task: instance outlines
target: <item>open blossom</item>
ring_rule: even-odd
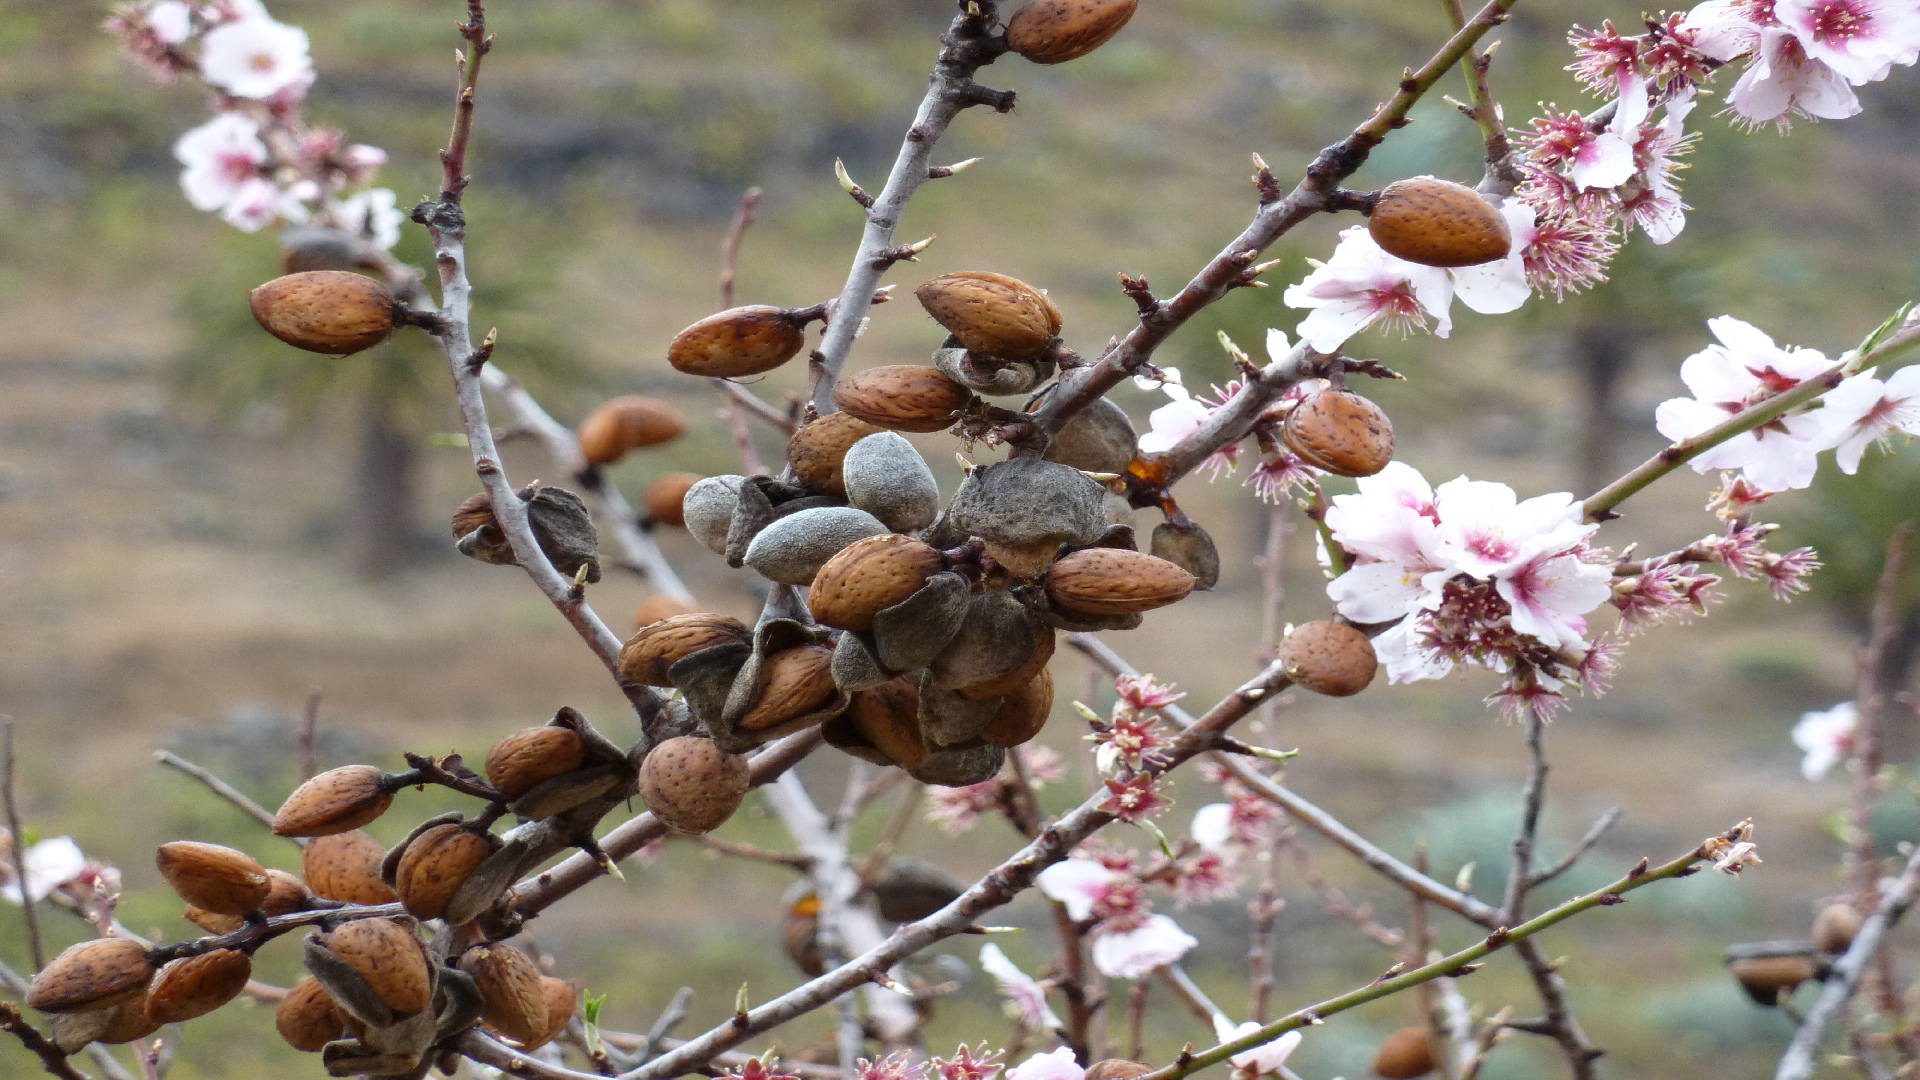
[[[1293,1052],[1303,1040],[1302,1032],[1294,1029],[1269,1042],[1232,1056],[1229,1060],[1236,1069],[1236,1075],[1255,1076],[1278,1073]],[[1250,1021],[1235,1027],[1224,1017],[1216,1014],[1214,1020],[1216,1038],[1223,1044],[1245,1037],[1260,1029],[1261,1025]]]
[[[1109,978],[1138,979],[1179,960],[1199,942],[1164,914],[1149,915],[1138,927],[1124,931],[1105,930],[1093,942],[1091,956],[1096,968]]]
[[[1081,923],[1091,916],[1094,905],[1101,900],[1116,877],[1115,872],[1095,860],[1070,858],[1043,869],[1036,877],[1036,884],[1044,895],[1063,904],[1070,918]]]
[[[1760,31],[1758,47],[1749,67],[1726,96],[1729,108],[1751,126],[1771,122],[1784,129],[1792,112],[1815,118],[1841,119],[1857,115],[1862,109],[1857,97],[1844,78],[1823,63],[1808,56],[1800,40],[1783,29],[1769,27]]]
[[[986,1080],[1001,1068],[998,1060],[1003,1052],[986,1050],[986,1044],[982,1043],[980,1051],[976,1052],[967,1044],[960,1044],[951,1059],[932,1058],[931,1063],[940,1080]]]
[[[188,201],[198,210],[222,211],[247,191],[253,181],[274,186],[259,175],[268,158],[267,147],[258,137],[259,125],[255,120],[237,113],[221,113],[206,123],[183,134],[173,148],[174,155],[185,167],[179,179]]]
[[[264,18],[248,18],[214,27],[202,40],[201,73],[208,83],[235,97],[264,100],[308,80],[312,73],[308,36],[304,30]]]
[[[1172,743],[1160,730],[1158,720],[1150,715],[1130,714],[1128,710],[1119,710],[1108,728],[1086,738],[1096,743],[1095,755],[1097,767],[1104,773],[1113,774],[1123,766],[1128,773],[1136,772],[1152,764],[1159,764],[1166,760],[1166,748]]]
[[[1795,38],[1810,61],[1821,63],[1855,86],[1885,78],[1893,64],[1908,65],[1920,57],[1920,6],[1909,0],[1777,0],[1773,5],[1775,19]]]
[[[1635,75],[1638,69],[1641,44],[1637,38],[1620,34],[1609,20],[1604,20],[1599,30],[1588,30],[1576,25],[1568,35],[1569,43],[1574,47],[1576,59],[1568,68],[1582,84],[1590,90],[1617,94],[1621,86]]]
[[[1792,730],[1792,740],[1804,753],[1801,769],[1806,779],[1813,781],[1821,780],[1833,766],[1851,755],[1857,722],[1857,707],[1850,701],[1840,703],[1823,712],[1806,712]]]
[[[80,877],[88,868],[87,858],[71,837],[61,836],[36,843],[27,849],[24,856],[25,870],[24,896],[35,901],[41,900],[62,886]],[[23,884],[15,878],[15,866],[12,854],[12,839],[0,829],[0,852],[5,854],[0,866],[0,896],[16,904],[23,903]]]
[[[1601,196],[1582,197],[1567,190],[1567,186],[1557,175],[1535,167],[1515,195],[1534,207],[1533,239],[1520,254],[1530,288],[1542,292],[1552,291],[1557,299],[1607,280],[1605,269],[1619,249],[1613,236],[1617,210],[1612,200]]]
[[[1436,336],[1448,337],[1451,327],[1449,311],[1454,284],[1445,270],[1404,261],[1382,250],[1363,226],[1343,230],[1333,256],[1325,263],[1314,262],[1315,269],[1302,281],[1288,287],[1282,298],[1288,306],[1313,309],[1296,330],[1311,348],[1323,353],[1335,353],[1350,336],[1374,324],[1405,334],[1415,327],[1425,328],[1431,319]]]
[[[1855,474],[1866,448],[1877,441],[1885,450],[1894,432],[1920,437],[1920,364],[1898,370],[1884,381],[1875,378],[1876,371],[1871,369],[1846,380],[1824,396],[1822,409],[1814,415],[1827,425],[1823,440],[1836,447],[1836,460],[1844,473]]]
[[[1520,308],[1532,291],[1526,267],[1526,252],[1536,239],[1536,211],[1531,205],[1517,198],[1508,198],[1498,210],[1506,221],[1511,239],[1509,254],[1502,259],[1471,266],[1448,269],[1453,286],[1453,295],[1470,309],[1483,314],[1503,314]]]
[[[1007,1011],[1029,1029],[1042,1031],[1064,1029],[1064,1025],[1047,1003],[1045,990],[1010,960],[996,944],[988,943],[982,946],[979,956],[981,968],[996,980],[1001,994],[1007,998]]]
[[[1077,1062],[1072,1047],[1062,1046],[1050,1052],[1034,1055],[1019,1065],[1007,1070],[1004,1080],[1084,1080],[1086,1072]]]
[[[1135,382],[1144,389],[1158,388],[1171,399],[1169,403],[1152,411],[1149,416],[1150,430],[1140,437],[1138,445],[1142,453],[1163,453],[1173,448],[1178,442],[1199,429],[1206,422],[1210,411],[1204,403],[1194,398],[1183,384],[1177,367],[1161,368],[1158,381],[1136,377]]]
[[[400,227],[406,215],[396,207],[397,197],[391,189],[378,188],[361,192],[342,202],[337,211],[341,226],[346,231],[369,241],[383,250],[392,248],[400,238]]]
[[[1830,366],[1825,356],[1816,350],[1778,347],[1763,331],[1729,315],[1707,322],[1719,343],[1689,357],[1682,365],[1680,376],[1694,397],[1664,401],[1656,410],[1656,426],[1662,436],[1678,442],[1701,434],[1756,403],[1790,389]],[[1740,470],[1755,487],[1769,492],[1808,487],[1817,471],[1817,457],[1827,425],[1815,415],[1800,412],[1732,437],[1692,459],[1694,471]]]
[[[1684,229],[1686,204],[1681,201],[1672,174],[1681,167],[1674,159],[1691,151],[1693,138],[1684,131],[1684,121],[1695,105],[1690,90],[1686,95],[1668,100],[1661,124],[1645,126],[1634,148],[1636,173],[1618,192],[1621,216],[1628,224],[1638,226],[1654,244],[1667,244]]]

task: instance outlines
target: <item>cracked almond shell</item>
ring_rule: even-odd
[[[1360,395],[1345,391],[1328,389],[1314,395],[1290,410],[1283,427],[1283,439],[1287,447],[1309,464],[1335,474],[1350,477],[1374,476],[1393,460],[1394,442],[1391,420],[1377,405]]]
[[[1337,697],[1351,696],[1365,689],[1375,675],[1377,659],[1374,647],[1365,634],[1351,626],[1326,620],[1317,620],[1295,628],[1280,644],[1279,655],[1286,673],[1296,684],[1314,692]]]
[[[1139,0],[1036,0],[1013,16],[1006,27],[1009,48],[1035,63],[1046,65],[1063,63],[1086,55],[1116,35],[1134,15]]]
[[[621,680],[670,689],[675,685],[669,674],[672,664],[696,652],[718,645],[744,643],[750,636],[748,629],[740,620],[712,613],[695,613],[670,617],[644,626],[624,643],[619,662]]]
[[[270,892],[271,885],[263,865],[245,853],[225,846],[190,841],[178,841],[158,846],[156,858],[157,869],[177,894],[190,905],[216,915],[244,916],[260,908]]]
[[[1386,1037],[1378,1047],[1372,1063],[1374,1073],[1388,1080],[1407,1080],[1427,1075],[1434,1067],[1426,1029],[1419,1027],[1407,1027],[1395,1031]]]
[[[295,837],[316,837],[353,830],[378,818],[392,803],[392,794],[385,786],[385,774],[371,765],[349,765],[324,772],[302,783],[288,798],[275,815],[272,831],[277,835]]]
[[[623,396],[611,400],[598,407],[582,422],[577,435],[581,451],[590,465],[604,465],[617,461],[629,450],[658,444],[676,438],[686,430],[686,421],[680,413],[665,402],[642,396]]]
[[[473,978],[483,1001],[482,1017],[485,1023],[522,1046],[543,1041],[547,1032],[549,1011],[541,975],[533,961],[518,949],[499,943],[488,943],[469,949],[459,958],[459,968]]]
[[[656,524],[675,526],[685,526],[684,505],[685,496],[694,485],[705,478],[698,473],[676,472],[662,475],[649,484],[643,495],[643,504],[649,519]]]
[[[886,534],[855,541],[828,560],[816,576],[808,596],[808,605],[816,621],[839,629],[865,632],[873,630],[874,615],[911,597],[943,566],[940,552],[924,542],[899,534]]]
[[[749,772],[745,756],[723,753],[710,739],[687,736],[664,740],[648,754],[640,770],[639,791],[650,810],[665,823],[682,833],[703,834],[723,824],[739,807],[749,788]]]
[[[765,305],[750,305],[729,309],[704,318],[679,332],[668,347],[669,364],[687,374],[727,378],[758,374],[780,366],[798,354],[805,345],[804,331],[782,309]]]
[[[349,355],[377,345],[388,337],[394,326],[396,305],[391,293],[383,283],[364,275],[347,271],[321,270],[286,275],[259,286],[250,292],[250,308],[257,322],[272,335],[286,343],[308,351],[332,355]]]
[[[49,1013],[93,1011],[109,1009],[140,996],[153,973],[147,948],[128,938],[110,937],[79,942],[65,950],[32,978],[25,1000],[30,1007]]]
[[[835,412],[819,418],[799,428],[790,439],[786,451],[787,460],[797,480],[810,490],[840,498],[846,497],[847,490],[844,479],[844,459],[849,450],[862,439],[885,430],[848,412]]]
[[[891,365],[866,369],[843,378],[834,389],[833,400],[839,408],[868,423],[891,430],[924,433],[943,431],[955,424],[959,411],[975,399],[971,391],[935,368],[923,365]]]
[[[766,685],[754,706],[738,720],[738,726],[744,730],[753,731],[774,727],[791,719],[820,709],[835,696],[837,688],[831,673],[833,650],[822,645],[801,645],[777,652],[769,658]]]
[[[1186,597],[1195,587],[1194,575],[1170,562],[1141,552],[1112,548],[1085,548],[1055,561],[1049,569],[1046,584],[1047,597],[1057,606],[1073,614],[1092,616],[1126,615],[1164,607]]]
[[[968,352],[1005,361],[1029,360],[1041,353],[1061,330],[1062,320],[1058,308],[1039,290],[1012,277],[996,273],[967,271],[944,275],[926,283],[916,290],[916,296],[928,314],[953,334]]]
[[[203,1016],[228,1003],[244,989],[251,976],[251,958],[244,952],[232,949],[218,949],[199,955],[175,959],[162,967],[148,986],[144,998],[144,1009],[149,1020],[162,1024],[181,1022]]]
[[[433,980],[428,957],[410,922],[386,918],[367,918],[346,922],[320,937],[321,944],[360,975],[367,985],[394,1013],[405,1016],[420,1012],[431,1005]]]
[[[382,879],[381,868],[387,850],[367,834],[358,830],[313,838],[302,852],[303,876],[313,894],[318,897],[354,904],[372,905],[394,903],[399,897]]]
[[[488,752],[484,768],[489,783],[509,802],[517,799],[541,783],[579,768],[584,758],[584,743],[579,733],[565,727],[549,725],[521,729],[500,740]]]
[[[1473,188],[1428,176],[1398,181],[1383,189],[1369,216],[1368,231],[1380,248],[1399,258],[1423,265],[1454,268],[1486,263],[1508,256],[1512,237],[1503,215]]]
[[[988,743],[1005,747],[1014,747],[1030,741],[1040,733],[1050,716],[1054,697],[1054,686],[1050,671],[1043,666],[1024,685],[1005,695],[999,709],[979,734]]]
[[[429,829],[413,839],[402,854],[396,870],[394,889],[408,913],[423,920],[443,918],[454,894],[480,864],[492,854],[493,848],[485,838],[457,824],[442,824]]]
[[[342,1015],[318,979],[308,975],[290,989],[276,1006],[275,1023],[276,1029],[283,1039],[296,1050],[313,1053],[321,1051],[327,1043],[342,1037],[345,1027]]]

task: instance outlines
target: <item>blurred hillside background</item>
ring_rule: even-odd
[[[272,236],[241,234],[181,198],[171,142],[205,117],[203,90],[153,84],[118,55],[92,0],[0,0],[0,710],[19,722],[26,820],[125,868],[129,925],[173,941],[192,932],[151,866],[154,845],[179,837],[231,843],[292,869],[299,855],[151,757],[172,747],[276,806],[294,779],[293,722],[310,688],[322,690],[322,764],[398,764],[401,750],[468,753],[570,704],[627,739],[632,716],[597,663],[520,574],[460,558],[445,532],[450,509],[476,487],[465,449],[434,448],[433,433],[457,430],[444,369],[419,334],[346,361],[293,352],[251,324],[244,291],[280,273]],[[498,0],[477,122],[469,208],[477,325],[501,328],[498,360],[568,423],[616,392],[665,396],[692,418],[690,435],[613,469],[631,498],[662,472],[739,469],[711,389],[664,364],[670,336],[716,308],[717,243],[743,188],[766,190],[740,265],[739,302],[804,306],[837,293],[861,224],[830,166],[877,187],[913,111],[950,10],[944,0]],[[1607,805],[1625,806],[1624,821],[1549,901],[1753,816],[1766,864],[1736,881],[1709,874],[1649,890],[1548,934],[1608,1077],[1763,1076],[1791,1031],[1787,1018],[1749,1003],[1719,965],[1727,943],[1805,935],[1815,901],[1840,890],[1833,826],[1847,780],[1803,781],[1787,731],[1801,712],[1849,699],[1864,599],[1892,524],[1920,509],[1920,454],[1910,450],[1762,508],[1829,559],[1810,596],[1782,606],[1742,581],[1706,620],[1646,633],[1627,653],[1618,688],[1554,724],[1545,852],[1552,859]],[[972,172],[922,189],[900,234],[939,242],[891,275],[904,299],[877,309],[853,365],[924,361],[943,334],[908,294],[949,270],[999,270],[1052,290],[1073,347],[1092,353],[1133,319],[1114,273],[1145,274],[1165,296],[1247,222],[1251,151],[1290,183],[1314,151],[1345,133],[1449,32],[1431,0],[1147,0],[1121,37],[1086,59],[1054,69],[1003,59],[982,80],[1021,94],[1013,115],[963,114],[936,159],[985,158]],[[1411,378],[1364,389],[1394,417],[1401,456],[1437,482],[1458,474],[1581,495],[1659,447],[1651,416],[1714,315],[1733,313],[1788,341],[1839,354],[1920,288],[1920,78],[1908,67],[1862,91],[1862,117],[1747,135],[1698,110],[1686,232],[1662,249],[1635,235],[1601,291],[1494,320],[1458,310],[1452,340],[1364,338],[1358,345]],[[1404,857],[1424,837],[1442,879],[1476,862],[1475,890],[1495,897],[1519,803],[1521,736],[1479,703],[1493,681],[1474,674],[1337,701],[1306,696],[1282,712],[1273,739],[1302,750],[1289,782]],[[534,927],[563,974],[607,995],[606,1023],[643,1031],[681,984],[698,989],[687,1032],[724,1019],[742,982],[760,1002],[801,981],[779,946],[786,872],[673,843],[657,861],[591,887]],[[407,205],[436,187],[452,83],[454,0],[277,0],[273,15],[310,31],[318,73],[307,115],[393,155],[381,179]],[[1187,482],[1181,503],[1222,542],[1223,580],[1112,644],[1206,703],[1255,669],[1258,570],[1268,513],[1236,480]],[[1528,0],[1504,30],[1492,86],[1516,125],[1542,100],[1575,103],[1564,36],[1569,23],[1636,25],[1640,8],[1610,0]],[[1161,353],[1196,388],[1231,374],[1216,329],[1257,350],[1266,328],[1300,321],[1279,296],[1354,218],[1312,221],[1275,247],[1274,289],[1242,291],[1203,314]],[[1393,959],[1325,910],[1294,872],[1283,876],[1276,1004],[1291,1008],[1375,977]],[[240,1004],[194,1024],[170,1075],[185,1080],[323,1075],[274,1037],[268,1009]],[[1473,183],[1480,173],[1476,129],[1435,97],[1371,159],[1356,188],[1429,172]],[[1710,532],[1709,479],[1683,472],[1633,500],[1602,542],[1660,552]],[[1176,913],[1203,942],[1189,966],[1231,1014],[1245,1016],[1245,897]],[[1400,997],[1314,1028],[1292,1063],[1303,1077],[1359,1076],[1378,1037],[1415,1019]],[[1061,651],[1057,721],[1043,737],[1076,771],[1045,793],[1057,809],[1079,800],[1087,770],[1068,700],[1093,696],[1082,663]],[[990,982],[981,976],[934,1011],[932,1046],[1006,1038]],[[965,876],[985,870],[1016,842],[991,820],[956,842],[923,822],[905,846]],[[681,534],[661,541],[707,606],[749,616],[748,582]],[[1286,552],[1289,620],[1326,614],[1308,533],[1296,526]],[[1461,986],[1484,1009],[1535,1010],[1524,974],[1505,956]],[[1404,926],[1401,896],[1308,837],[1331,879]],[[1155,1061],[1211,1037],[1159,989],[1149,1033]],[[1517,1035],[1485,1076],[1560,1076],[1557,1056]],[[615,571],[591,599],[623,634],[647,587]],[[1881,812],[1889,839],[1920,838],[1915,796],[1896,782]],[[785,840],[756,798],[720,835],[773,847]],[[387,843],[439,804],[406,794],[373,832]],[[816,792],[835,799],[844,760],[827,750],[802,770]],[[535,447],[507,450],[511,476],[561,481]],[[1000,940],[1030,972],[1051,956],[1050,933]],[[25,963],[17,910],[0,905],[0,958]],[[268,948],[257,975],[286,985],[298,952]],[[1166,822],[1180,830],[1209,792],[1189,779]],[[824,1012],[779,1033],[790,1051],[829,1030]],[[918,438],[952,491],[951,438]],[[999,921],[1044,927],[1044,903],[1027,895]],[[755,387],[776,402],[802,385],[797,364]],[[425,236],[410,224],[398,254],[424,264]],[[84,928],[52,911],[54,945],[79,939]],[[1158,395],[1118,392],[1142,426]],[[7,1043],[0,1074],[26,1076],[34,1066]],[[1439,943],[1458,948],[1475,935],[1443,920]],[[1915,746],[1905,716],[1895,726],[1902,760]],[[973,960],[977,942],[936,949]]]

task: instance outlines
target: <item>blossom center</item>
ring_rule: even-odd
[[[1812,12],[1811,31],[1815,40],[1843,45],[1855,37],[1868,33],[1873,21],[1873,11],[1856,0],[1837,0],[1820,6]]]

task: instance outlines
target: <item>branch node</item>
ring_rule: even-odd
[[[1014,110],[1017,94],[1012,91],[1000,91],[985,87],[975,83],[969,83],[957,94],[962,108],[978,105],[983,105],[993,108],[996,112],[1004,114]]]

